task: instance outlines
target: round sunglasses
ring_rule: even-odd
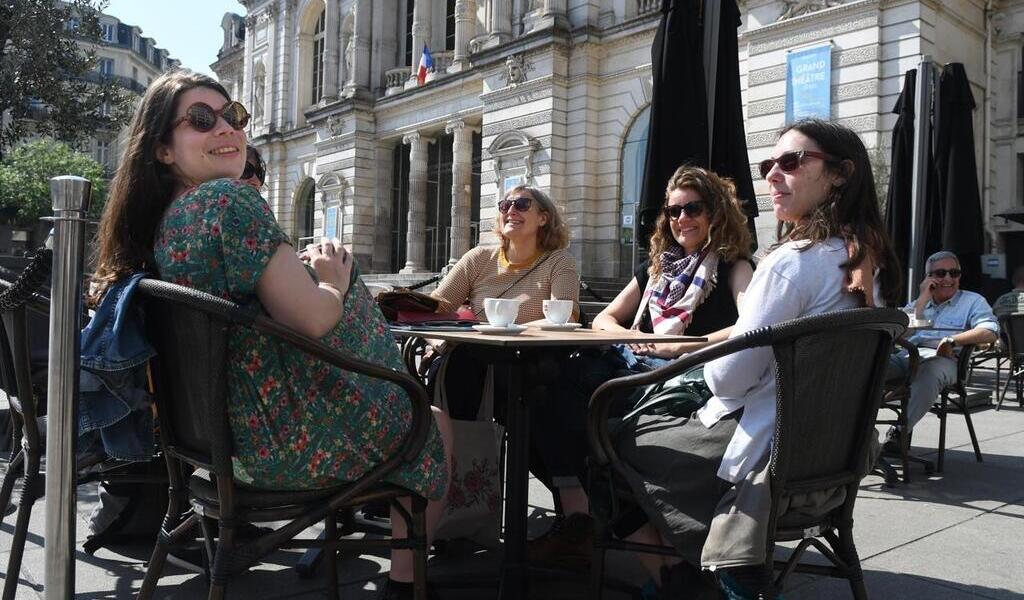
[[[505,214],[513,207],[519,212],[526,212],[532,207],[532,198],[524,196],[519,196],[514,198],[508,198],[501,200],[498,204],[498,209],[500,213]]]
[[[945,278],[948,274],[952,279],[958,279],[962,274],[961,269],[955,268],[950,269],[936,269],[929,272],[927,276],[939,279]]]
[[[806,157],[818,158],[825,161],[834,162],[838,160],[831,155],[819,152],[806,150],[785,152],[776,158],[770,158],[763,160],[759,163],[759,171],[762,178],[766,179],[773,166],[777,164],[782,172],[789,173],[797,169],[803,162]]]
[[[215,128],[218,116],[223,118],[227,124],[236,130],[241,130],[249,123],[250,115],[243,105],[236,101],[230,101],[217,111],[207,104],[202,102],[197,102],[188,107],[186,114],[173,122],[171,126],[172,131],[182,123],[187,121],[197,132],[208,132]]]
[[[666,217],[672,220],[678,219],[684,212],[689,219],[697,218],[704,214],[708,207],[707,201],[699,200],[682,205],[670,205],[663,207],[664,213]]]

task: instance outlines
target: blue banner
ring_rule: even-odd
[[[831,73],[831,44],[789,53],[787,57],[786,102],[786,124],[802,118],[813,117],[827,119],[831,118],[831,99],[830,95]]]

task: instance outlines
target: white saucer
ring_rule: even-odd
[[[539,324],[539,328],[546,331],[573,331],[582,327],[581,323],[576,323],[570,322],[562,324],[548,323],[547,322]]]
[[[513,324],[507,327],[497,326],[486,324],[473,325],[473,329],[484,334],[503,335],[516,335],[521,333],[527,329],[527,327],[523,325]]]

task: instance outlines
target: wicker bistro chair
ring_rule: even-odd
[[[999,395],[996,410],[1000,410],[1007,391],[1011,382],[1015,382],[1015,388],[1019,405],[1024,408],[1024,313],[1014,313],[1000,317],[1000,326],[1003,337],[1006,343],[1006,358],[1009,362],[1007,380]],[[997,390],[999,383],[997,375]]]
[[[983,458],[973,424],[970,410],[967,404],[968,395],[966,389],[966,383],[969,378],[972,355],[975,349],[975,345],[964,345],[961,349],[957,361],[957,380],[952,384],[942,389],[938,400],[931,409],[940,419],[940,425],[938,447],[938,454],[936,462],[936,472],[943,472],[944,464],[947,414],[951,412],[961,412],[965,420],[977,462],[982,462]]]
[[[210,532],[205,535],[208,556],[212,556],[209,599],[225,598],[229,577],[245,571],[251,563],[279,548],[320,548],[330,553],[325,565],[328,598],[337,598],[336,556],[340,547],[358,550],[397,548],[414,550],[414,587],[417,600],[426,599],[426,550],[425,499],[408,490],[382,481],[384,476],[417,457],[426,443],[432,416],[426,393],[417,381],[405,373],[356,359],[226,300],[196,290],[152,279],[143,279],[138,286],[148,315],[147,326],[158,353],[154,371],[162,446],[170,478],[170,498],[167,514],[138,597],[151,598],[164,565],[169,545],[191,533],[197,523],[205,529],[205,516],[219,523],[215,549]],[[250,487],[233,479],[231,433],[227,414],[226,347],[230,327],[248,327],[270,335],[333,366],[395,383],[407,392],[413,411],[412,425],[396,455],[374,467],[356,481],[321,490],[274,491]],[[337,534],[337,513],[353,506],[383,500],[394,504],[409,526],[409,539],[343,540]],[[260,523],[287,521],[283,526],[244,543],[236,542],[235,529],[243,522]],[[297,534],[320,521],[326,525],[322,539],[294,539]],[[188,517],[181,521],[181,506],[186,492],[192,509]],[[403,497],[412,497],[412,514],[403,510],[397,501]],[[189,467],[196,469],[186,484],[184,472]]]
[[[52,254],[49,250],[40,250],[16,280],[0,292],[0,385],[7,393],[13,425],[13,452],[0,491],[0,518],[5,515],[17,481],[22,480],[11,550],[9,554],[2,598],[8,600],[15,598],[31,514],[36,501],[43,497],[45,489],[45,473],[40,470],[44,450],[44,436],[39,418],[45,411],[44,396],[32,383],[33,363],[29,330],[29,313],[49,315],[49,299],[38,292],[49,282]],[[128,472],[130,463],[117,463],[117,466],[95,465],[89,472],[81,471],[76,479],[77,485],[97,481],[146,484],[166,483],[166,477]],[[95,540],[85,543],[85,550],[91,554],[103,543]]]
[[[622,471],[607,425],[611,401],[631,388],[667,380],[707,361],[747,349],[772,345],[776,360],[777,395],[776,422],[769,467],[772,508],[765,544],[770,568],[776,542],[801,540],[787,562],[773,562],[780,571],[775,583],[781,589],[786,577],[795,570],[848,578],[855,598],[867,598],[863,577],[852,534],[854,505],[860,480],[868,469],[866,459],[882,394],[884,375],[893,341],[906,329],[907,316],[895,309],[854,309],[801,318],[762,328],[689,355],[659,369],[606,382],[592,396],[588,418],[588,434],[593,468]],[[592,572],[592,595],[601,598],[605,550],[609,548],[674,555],[672,548],[612,540],[610,533],[616,517],[614,505],[609,520],[598,519]],[[845,488],[844,503],[821,516],[811,519],[779,510],[792,495]],[[799,564],[803,552],[812,544],[834,564],[827,566]]]

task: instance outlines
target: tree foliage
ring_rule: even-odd
[[[0,116],[0,158],[13,146],[30,136],[49,136],[72,143],[83,140],[99,130],[117,130],[125,123],[131,97],[110,78],[101,77],[94,70],[97,63],[94,52],[83,50],[78,41],[101,44],[99,14],[106,0],[0,0]],[[73,17],[77,28],[65,27]]]
[[[49,139],[42,139],[20,145],[0,159],[0,222],[23,226],[36,226],[40,217],[52,215],[52,202],[50,194],[50,178],[62,175],[77,175],[92,181],[92,188],[90,213],[94,216],[100,215],[106,196],[106,184],[103,167],[89,156],[76,152],[67,144]]]

